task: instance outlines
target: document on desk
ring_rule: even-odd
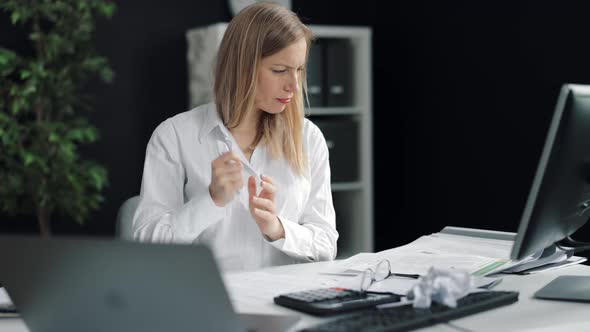
[[[336,265],[334,269],[339,269],[344,272],[349,271],[363,271],[369,268],[374,268],[381,260],[386,259],[391,263],[392,273],[414,274],[425,275],[430,267],[435,267],[447,269],[460,269],[468,272],[475,276],[484,276],[489,274],[508,262],[508,260],[504,260],[487,257],[471,255],[462,255],[432,252],[433,251],[392,251],[388,251],[376,253],[361,253],[351,257]]]
[[[444,227],[441,232],[430,235],[432,238],[436,237],[449,240],[458,246],[454,248],[447,247],[448,250],[465,250],[460,252],[465,252],[476,253],[485,256],[504,259],[509,257],[516,234],[517,233],[484,230],[456,227]],[[521,274],[534,273],[581,263],[587,260],[586,258],[573,256],[573,251],[569,249],[567,250],[552,245],[546,248],[517,261],[510,260],[498,269],[494,270],[491,274],[504,273],[517,273]],[[462,247],[467,244],[471,246]]]
[[[391,262],[393,272],[404,273],[413,273],[430,266],[460,268],[468,271],[475,276],[489,276],[501,273],[524,273],[534,268],[531,272],[539,272],[550,268],[553,269],[582,262],[586,260],[579,257],[571,257],[571,251],[562,250],[552,246],[537,252],[517,261],[510,260],[510,255],[514,241],[514,233],[481,230],[452,227],[446,227],[440,232],[423,236],[404,246],[382,251],[368,256],[352,257],[349,261],[342,263],[346,268],[363,270],[374,265],[383,258],[388,258]]]
[[[565,260],[555,263],[551,263],[518,272],[518,274],[533,274],[546,271],[562,268],[568,266],[584,263],[588,259],[584,257],[573,256]]]
[[[422,236],[407,246],[421,248],[430,251],[440,253],[446,253],[453,254],[469,252],[469,255],[474,255],[486,257],[491,257],[501,259],[509,259],[513,241],[471,237],[458,235],[440,233],[437,233],[426,236]]]

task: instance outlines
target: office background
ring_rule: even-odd
[[[516,231],[540,154],[560,86],[564,82],[590,83],[590,44],[585,42],[590,28],[586,15],[590,10],[590,3],[579,1],[545,2],[529,1],[492,2],[450,1],[391,1],[365,0],[361,4],[332,1],[293,0],[293,8],[307,24],[358,26],[370,26],[373,30],[373,116],[375,212],[375,250],[381,250],[406,243],[423,234],[437,231],[447,225]],[[145,148],[152,132],[162,120],[188,109],[188,93],[185,30],[232,19],[226,0],[188,1],[178,0],[163,6],[160,1],[140,1],[121,1],[112,20],[99,22],[95,39],[98,51],[109,58],[116,75],[115,81],[109,85],[94,83],[88,88],[95,96],[94,110],[89,119],[101,130],[101,141],[83,150],[84,156],[101,162],[109,171],[109,186],[104,192],[107,201],[83,226],[54,215],[53,231],[58,234],[114,235],[116,211],[125,199],[139,193]],[[25,36],[10,25],[6,15],[0,14],[0,44],[27,51]],[[36,232],[36,218],[0,216],[0,232]],[[590,239],[589,226],[578,232],[580,240]]]

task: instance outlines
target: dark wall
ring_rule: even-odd
[[[590,46],[583,42],[589,23],[584,16],[590,8],[590,3],[569,1],[548,3],[534,1],[490,2],[450,1],[412,1],[394,4],[380,12],[392,13],[392,19],[375,24],[375,98],[376,206],[377,214],[376,237],[378,249],[399,245],[448,225],[516,231],[534,174],[561,83],[590,83]],[[392,155],[393,162],[383,162],[383,154]],[[580,236],[587,239],[590,235],[586,229]],[[392,51],[386,52],[384,44],[392,45]],[[388,209],[390,201],[395,201],[396,208]]]
[[[293,8],[309,24],[373,26],[374,134],[376,249],[381,250],[408,242],[423,234],[437,231],[448,225],[515,231],[525,202],[560,86],[563,82],[590,83],[590,46],[585,41],[590,22],[583,16],[590,10],[590,3],[569,1],[546,4],[533,1],[513,1],[507,4],[460,1],[363,1],[363,5],[323,1],[293,0]],[[187,110],[188,105],[185,30],[231,19],[226,1],[177,1],[164,7],[159,1],[121,1],[112,21],[100,21],[96,36],[98,51],[110,59],[117,76],[112,85],[95,84],[96,108],[90,119],[101,129],[102,141],[84,149],[85,156],[102,162],[110,171],[110,183],[103,206],[83,227],[62,219],[55,222],[56,232],[112,236],[117,209],[124,199],[139,192],[145,147],[153,129],[167,117]],[[35,230],[34,221],[23,218],[5,218],[0,227],[2,231]],[[0,43],[16,38],[0,28]]]

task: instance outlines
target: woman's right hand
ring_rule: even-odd
[[[243,168],[240,158],[237,154],[232,151],[230,151],[223,154],[212,162],[211,167],[211,182],[209,186],[209,192],[214,202],[217,206],[222,207],[232,200],[238,190],[244,185],[242,172]]]

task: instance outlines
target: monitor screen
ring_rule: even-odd
[[[569,236],[588,221],[590,214],[590,197],[588,190],[590,151],[590,86],[566,84],[562,87],[531,188],[511,254],[512,259],[521,259],[547,247]]]

